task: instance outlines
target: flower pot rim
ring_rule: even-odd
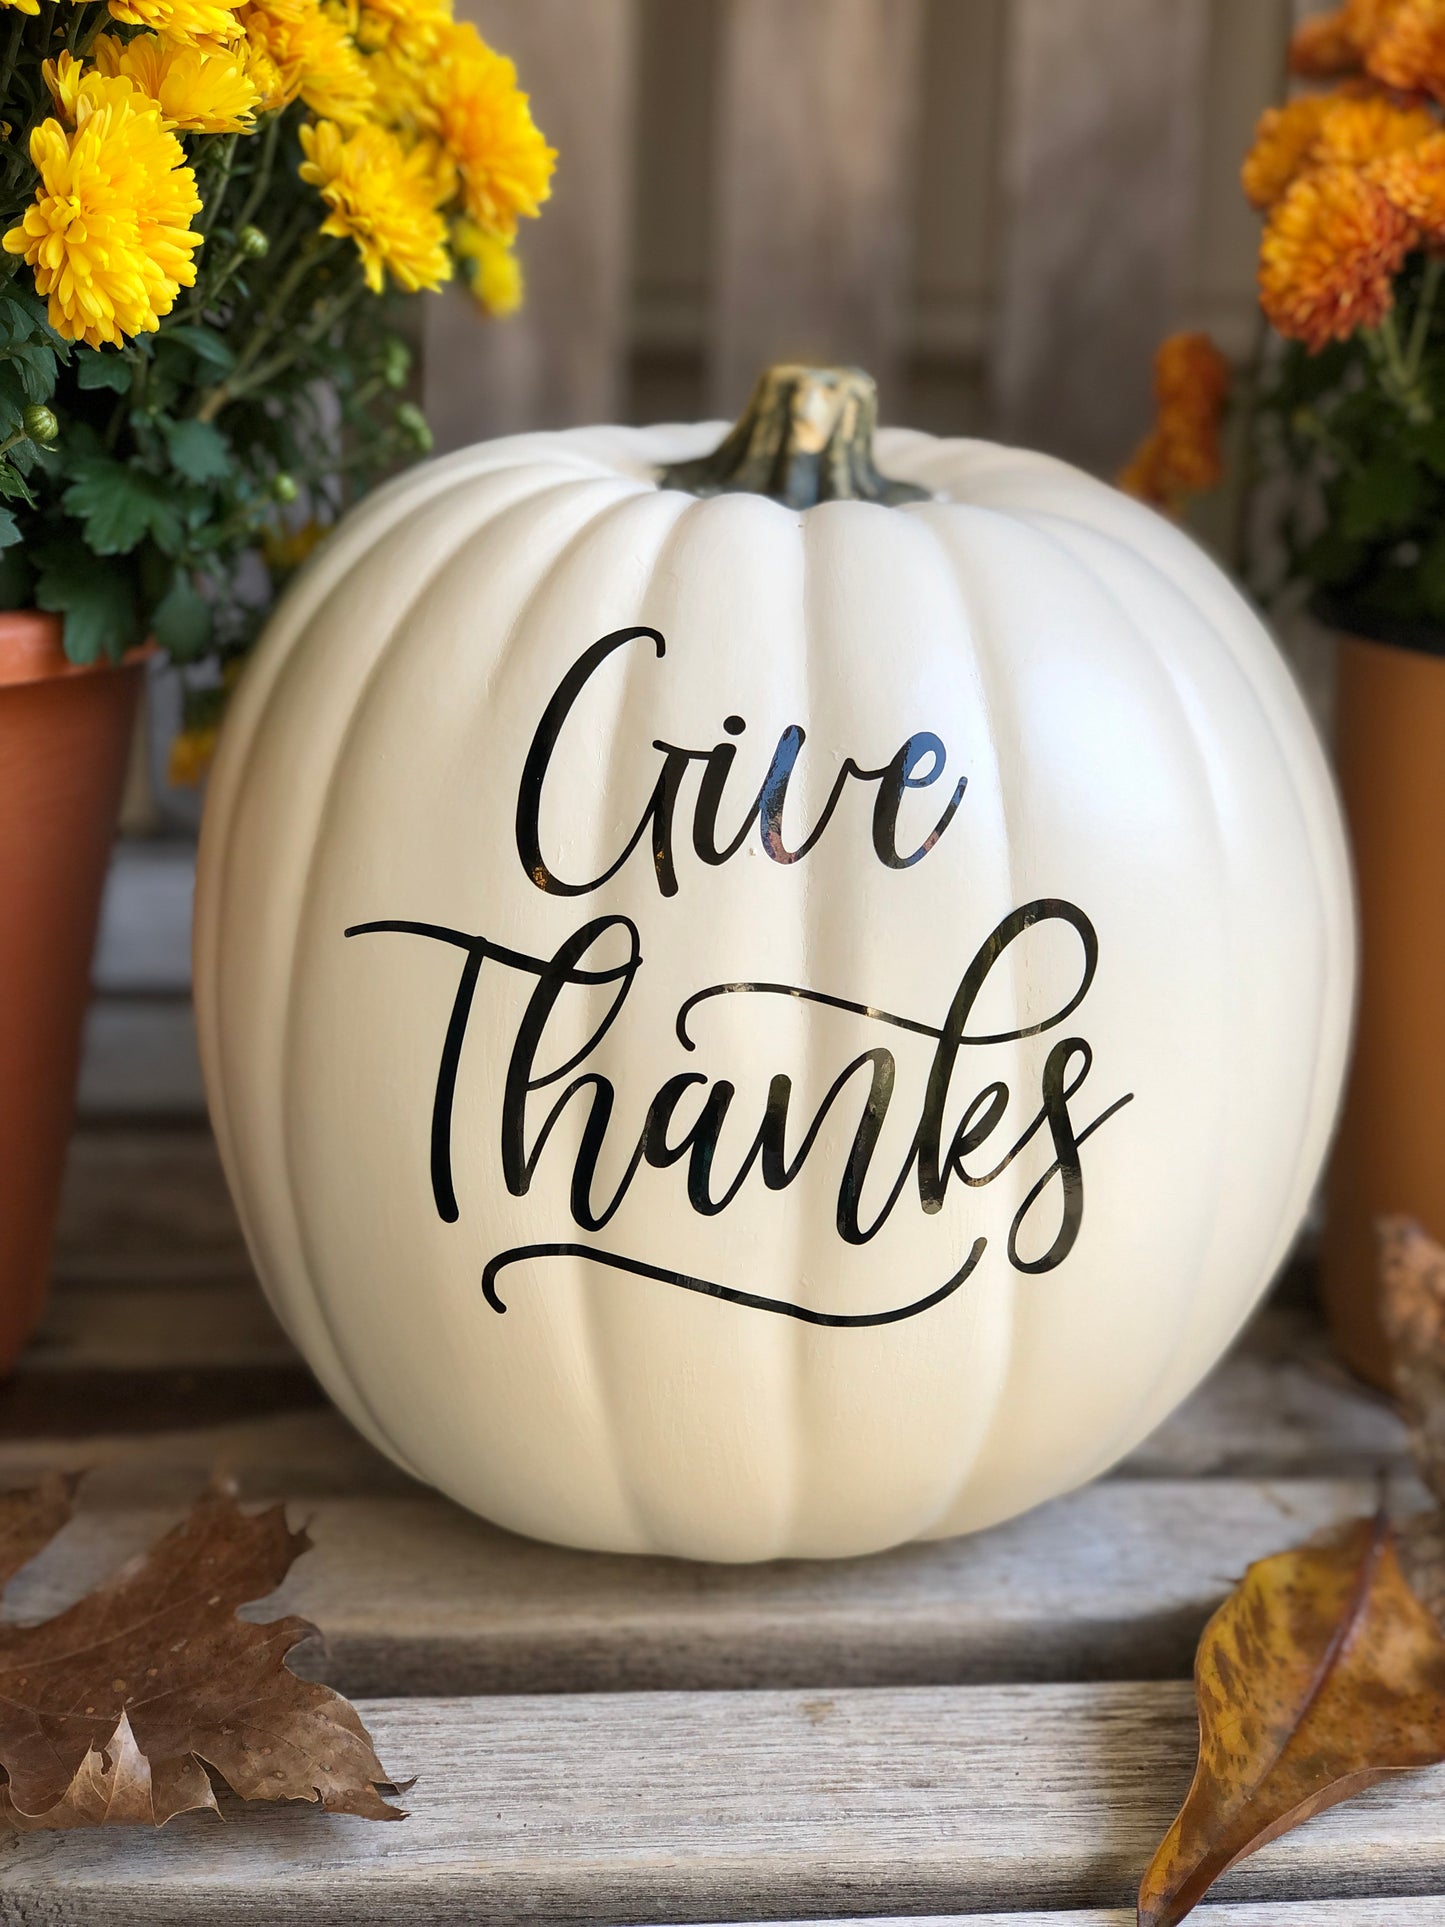
[[[0,689],[62,678],[88,677],[138,665],[159,652],[153,640],[127,650],[118,662],[106,659],[90,664],[76,664],[66,659],[63,649],[63,627],[60,615],[37,610],[0,610]]]

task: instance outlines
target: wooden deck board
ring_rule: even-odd
[[[508,1535],[437,1497],[329,1498],[291,1509],[315,1540],[282,1589],[256,1616],[292,1609],[325,1629],[325,1644],[298,1654],[297,1668],[354,1696],[929,1684],[1187,1677],[1203,1623],[1248,1562],[1370,1509],[1376,1494],[1370,1482],[1112,1482],[1096,1485],[988,1533],[853,1560],[729,1567],[573,1552]],[[63,1536],[10,1587],[6,1617],[37,1619],[54,1614],[175,1521],[179,1507],[87,1504]]]
[[[166,1527],[213,1472],[230,1472],[248,1499],[288,1498],[316,1544],[258,1616],[296,1609],[326,1629],[298,1665],[358,1698],[391,1771],[420,1777],[402,1827],[227,1802],[225,1823],[187,1817],[158,1836],[33,1837],[0,1843],[0,1924],[332,1923],[651,1922],[931,1919],[941,1927],[1128,1927],[1130,1894],[1188,1779],[1194,1745],[1188,1665],[1201,1624],[1247,1561],[1370,1507],[1382,1468],[1405,1498],[1403,1433],[1390,1409],[1331,1364],[1306,1296],[1292,1286],[1265,1308],[1209,1382],[1109,1478],[990,1533],[836,1564],[727,1568],[585,1555],[524,1541],[471,1518],[388,1465],[326,1405],[259,1294],[205,1129],[112,1124],[76,1138],[47,1320],[17,1375],[0,1390],[0,1485],[58,1466],[89,1467],[77,1520],[10,1588],[6,1616],[49,1615]],[[1445,1927],[1445,1769],[1394,1781],[1310,1824],[1235,1870],[1199,1927]]]
[[[163,1834],[24,1836],[0,1860],[0,1920],[155,1924],[211,1918],[248,1922],[636,1921],[676,1922],[1125,1906],[1190,1777],[1194,1747],[1193,1699],[1183,1682],[809,1693],[659,1694],[361,1702],[388,1769],[416,1777],[408,1822],[390,1827],[284,1808],[228,1809],[226,1825],[204,1815],[181,1819]],[[1228,1876],[1219,1899],[1305,1901],[1430,1893],[1445,1881],[1445,1768],[1389,1781],[1267,1847]]]

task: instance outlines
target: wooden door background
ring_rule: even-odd
[[[1292,0],[464,0],[485,35],[514,57],[560,159],[552,204],[522,239],[531,297],[522,316],[479,328],[459,289],[430,304],[425,334],[425,399],[443,447],[533,425],[734,415],[760,365],[785,354],[859,362],[879,377],[885,418],[943,432],[986,434],[1042,447],[1111,474],[1147,421],[1152,347],[1173,326],[1207,326],[1232,356],[1247,355],[1256,329],[1253,284],[1258,225],[1239,193],[1238,170],[1256,115],[1279,91]]]

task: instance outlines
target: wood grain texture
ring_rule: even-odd
[[[1192,1694],[1184,1682],[802,1693],[608,1695],[360,1702],[360,1710],[390,1771],[417,1776],[406,1825],[384,1828],[298,1810],[226,1808],[226,1824],[188,1815],[157,1835],[23,1836],[0,1862],[0,1922],[105,1921],[112,1927],[205,1919],[248,1922],[704,1921],[1127,1905],[1142,1867],[1186,1788],[1195,1752]],[[1445,1880],[1445,1832],[1438,1820],[1445,1768],[1383,1784],[1266,1848],[1227,1877],[1219,1898],[1308,1900],[1427,1893]]]
[[[923,0],[723,0],[714,190],[716,199],[711,390],[715,412],[733,419],[763,366],[780,359],[859,363],[879,380],[885,416],[896,406],[896,380],[906,335]]]
[[[208,1285],[217,1280],[251,1279],[249,1259],[210,1130],[185,1126],[177,1128],[79,1130],[70,1142],[56,1234],[54,1275],[65,1284],[97,1280],[113,1283]]]
[[[353,1696],[931,1684],[1187,1676],[1202,1625],[1249,1562],[1372,1509],[1377,1496],[1372,1482],[1105,1482],[982,1535],[855,1560],[728,1567],[578,1553],[513,1537],[436,1497],[324,1499],[302,1509],[315,1549],[296,1565],[274,1603],[325,1628],[325,1649],[307,1649],[300,1668]],[[174,1523],[177,1509],[117,1504],[114,1486],[104,1506],[85,1498],[80,1515],[8,1590],[5,1618],[49,1618]]]
[[[635,18],[633,0],[463,0],[457,14],[474,19],[485,37],[515,60],[539,124],[560,157],[552,198],[538,223],[526,222],[519,246],[530,293],[522,314],[499,323],[481,321],[465,288],[455,284],[427,303],[422,400],[441,451],[500,434],[616,419],[622,408],[629,284],[630,170]]]
[[[1000,223],[1002,253],[993,370],[996,432],[1002,439],[1037,446],[1109,476],[1121,464],[1148,421],[1151,361],[1157,341],[1174,323],[1195,250],[1200,144],[1209,21],[1209,0],[1098,0],[1087,6],[1060,5],[1057,0],[1016,0],[1010,5]]]

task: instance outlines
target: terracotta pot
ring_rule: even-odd
[[[0,612],[0,1371],[7,1371],[38,1320],[47,1281],[56,1206],[71,1122],[96,925],[143,669],[143,651],[136,651],[121,664],[79,668],[65,661],[59,618],[28,612]]]
[[[1388,1355],[1378,1313],[1374,1221],[1397,1212],[1414,1217],[1437,1239],[1445,1239],[1445,656],[1349,638],[1340,647],[1336,761],[1355,858],[1361,926],[1361,972],[1355,1056],[1329,1177],[1323,1257],[1323,1291],[1336,1349],[1363,1377],[1389,1385]]]

